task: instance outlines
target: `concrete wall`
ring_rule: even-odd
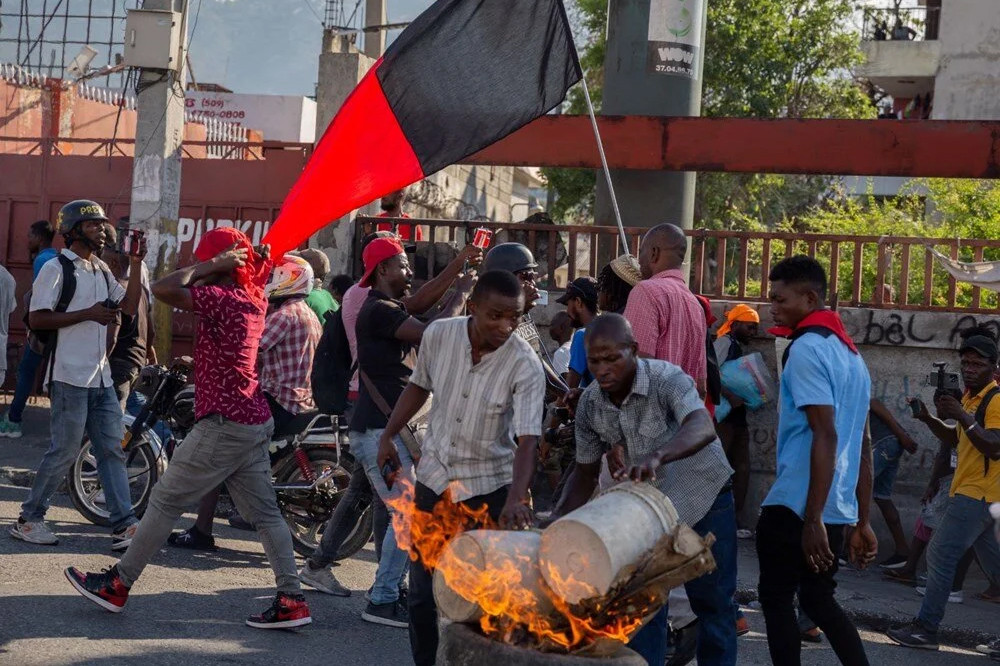
[[[955,119],[1000,120],[1000,97],[996,94],[1000,86],[1000,4],[995,0],[948,0],[942,7],[940,33],[941,50],[934,96],[933,119]]]
[[[895,485],[896,503],[901,513],[904,530],[909,534],[920,509],[920,498],[924,492],[938,447],[937,441],[924,426],[912,419],[905,397],[918,396],[930,403],[934,389],[925,382],[936,361],[948,361],[951,371],[958,371],[957,343],[959,331],[975,324],[988,325],[1000,333],[1000,317],[856,308],[842,308],[840,313],[852,338],[858,345],[872,377],[872,394],[883,402],[919,444],[918,452],[912,456],[904,453]],[[772,404],[749,416],[751,451],[751,481],[746,506],[741,516],[741,524],[753,527],[760,504],[774,479],[775,469],[777,413]],[[547,327],[553,315],[564,308],[554,303],[557,294],[551,293],[549,306],[536,308],[532,315],[550,349],[555,348],[547,333]],[[761,353],[772,372],[776,373],[776,339],[765,335],[752,343],[752,350]],[[872,521],[880,540],[882,554],[888,555],[892,547],[892,540],[877,509],[872,506]],[[769,306],[760,305],[762,329],[771,326]],[[719,318],[733,303],[713,302],[713,309]]]

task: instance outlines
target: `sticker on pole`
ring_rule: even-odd
[[[702,39],[704,14],[704,0],[651,0],[647,48],[647,72],[651,74],[663,74],[697,78],[700,74],[698,65]]]

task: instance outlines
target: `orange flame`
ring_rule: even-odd
[[[399,498],[388,500],[398,545],[415,561],[419,558],[428,568],[440,571],[450,589],[468,601],[475,603],[484,611],[479,623],[484,634],[511,644],[524,645],[544,650],[567,652],[584,648],[602,639],[627,643],[633,633],[639,629],[654,601],[643,607],[630,607],[626,612],[607,614],[598,606],[589,608],[587,613],[572,608],[548,587],[540,575],[528,577],[527,572],[537,572],[539,564],[527,555],[512,553],[509,559],[491,558],[491,564],[483,570],[456,557],[442,557],[449,542],[464,531],[496,528],[486,508],[474,509],[449,501],[448,494],[429,512],[419,511],[415,506],[413,484],[406,480],[399,480],[402,492]],[[558,572],[548,571],[553,580],[558,579]]]

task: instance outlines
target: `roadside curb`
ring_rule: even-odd
[[[859,626],[876,632],[883,633],[892,627],[905,624],[913,620],[913,616],[900,614],[893,615],[857,608],[843,603],[841,598],[841,605],[847,615]],[[938,632],[938,638],[941,643],[975,650],[976,645],[990,642],[997,638],[996,634],[973,630],[964,629],[942,625]],[[743,605],[751,605],[759,610],[759,602],[756,588],[744,588],[738,589],[735,595],[736,601]]]

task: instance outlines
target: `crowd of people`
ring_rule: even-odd
[[[51,402],[51,441],[10,535],[33,544],[56,545],[58,537],[45,522],[46,509],[85,434],[91,439],[112,528],[111,546],[122,558],[101,573],[66,568],[66,578],[79,593],[109,611],[122,612],[147,563],[164,543],[187,549],[214,549],[213,516],[223,483],[236,506],[230,521],[257,531],[276,580],[272,606],[246,620],[255,628],[295,628],[312,622],[303,586],[338,597],[352,594],[329,568],[361,512],[373,507],[378,565],[361,619],[408,630],[413,659],[420,666],[436,663],[439,625],[430,565],[404,551],[393,513],[403,487],[413,488],[416,510],[427,512],[451,503],[484,510],[501,529],[521,529],[565,515],[588,501],[598,489],[623,481],[647,482],[671,499],[681,519],[701,535],[714,534],[715,571],[689,582],[633,637],[630,646],[650,664],[683,663],[688,645],[701,665],[736,664],[738,637],[749,629],[737,602],[737,538],[754,538],[761,567],[758,590],[774,664],[800,664],[801,641],[823,632],[842,664],[868,664],[860,634],[833,595],[843,557],[862,569],[874,561],[878,546],[869,521],[873,499],[891,528],[895,549],[882,565],[893,578],[912,582],[920,552],[927,546],[928,576],[920,615],[887,635],[901,645],[934,649],[946,602],[974,555],[998,592],[1000,557],[988,505],[1000,501],[1000,418],[997,340],[986,330],[970,330],[959,349],[965,393],[935,395],[934,414],[918,400],[913,413],[942,442],[927,500],[942,496],[938,515],[926,514],[909,545],[891,495],[902,451],[914,452],[915,441],[871,393],[868,369],[836,312],[826,309],[826,275],[815,259],[795,255],[776,264],[768,273],[773,333],[789,340],[781,357],[776,476],[755,525],[736,523],[749,487],[749,440],[745,399],[723,381],[718,367],[746,356],[761,321],[751,305],[731,306],[715,332],[710,305],[689,291],[682,268],[688,248],[684,231],[666,223],[647,232],[636,257],[620,255],[593,277],[577,277],[567,285],[549,330],[557,349],[550,355],[531,316],[538,299],[537,265],[528,247],[515,243],[463,248],[445,269],[414,291],[407,242],[422,233],[381,228],[362,240],[363,276],[332,276],[326,255],[310,249],[276,258],[234,228],[217,228],[201,236],[191,264],[152,282],[144,268],[142,243],[125,250],[101,206],[89,200],[63,206],[55,228],[43,221],[30,227],[35,266],[27,318],[32,340],[21,361],[14,401],[0,422],[0,436],[18,437],[24,405],[41,367]],[[350,447],[357,466],[315,552],[299,567],[271,483],[270,442],[316,409],[313,388],[317,351],[327,335],[340,338],[352,361],[342,374]],[[155,486],[141,520],[132,508],[123,449],[123,414],[141,367],[156,362],[152,301],[197,315],[194,355],[195,424]],[[13,307],[13,278],[0,271],[0,338]],[[197,521],[182,531],[172,532],[181,515],[198,505]],[[543,507],[534,476],[541,469],[552,507]],[[385,198],[386,217],[403,217],[395,194]],[[51,247],[56,232],[66,241],[61,253]]]

